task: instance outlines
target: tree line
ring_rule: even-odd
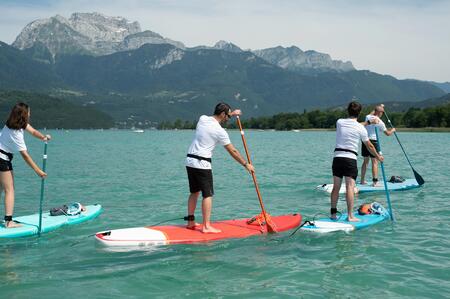
[[[334,129],[337,119],[347,117],[346,109],[315,110],[307,112],[305,109],[303,113],[280,113],[272,116],[251,118],[242,121],[244,127],[252,129],[268,129],[283,130],[306,129]],[[388,114],[392,122],[396,127],[413,128],[436,127],[450,127],[450,103],[447,104],[423,109],[417,108],[410,108],[405,112],[393,112]],[[195,129],[196,121],[183,121],[179,119],[173,122],[167,121],[162,122],[158,125],[158,129]],[[371,112],[371,107],[363,109],[360,116],[360,121],[364,121],[364,117]],[[237,127],[234,122],[229,122],[227,127],[232,129]]]

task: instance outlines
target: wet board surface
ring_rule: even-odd
[[[86,210],[77,215],[73,216],[59,215],[61,216],[50,216],[49,212],[42,213],[42,226],[41,233],[47,233],[67,225],[73,225],[88,221],[100,215],[102,211],[102,206],[98,204],[90,205],[85,206]],[[18,221],[23,225],[20,227],[7,229],[2,225],[0,228],[0,238],[12,238],[32,236],[38,234],[39,218],[39,213],[31,215],[16,217],[12,219]]]
[[[247,224],[247,219],[239,219],[235,220],[228,220],[213,222],[212,226],[221,230],[221,233],[214,234],[202,233],[201,231],[202,225],[198,226],[195,230],[191,229],[187,229],[185,225],[179,225],[157,226],[129,228],[113,230],[97,233],[95,236],[98,241],[104,245],[109,246],[147,246],[158,245],[181,244],[208,242],[225,239],[238,238],[244,238],[257,235],[267,234],[267,227],[255,223],[251,224]],[[272,221],[276,226],[276,231],[281,232],[295,228],[299,226],[302,218],[300,214],[290,214],[292,215],[272,216]]]
[[[388,190],[391,191],[402,191],[416,188],[420,187],[420,186],[415,179],[408,179],[401,183],[393,183],[387,182]],[[356,184],[357,190],[358,188],[358,193],[377,192],[385,192],[385,189],[383,181],[380,181],[378,186],[375,187],[370,184],[360,185],[362,184]],[[324,192],[331,193],[333,188],[333,184],[324,184],[322,185],[317,185],[316,189]],[[339,193],[341,194],[346,193],[345,184],[343,181]]]

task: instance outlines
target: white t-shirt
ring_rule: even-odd
[[[370,114],[366,116],[365,121],[369,120],[372,124],[372,121],[375,119],[379,119],[379,123],[377,124],[373,124],[366,126],[366,131],[367,129],[368,135],[370,140],[377,140],[375,131],[377,127],[378,128],[383,132],[387,130],[385,123],[378,117]]]
[[[339,119],[336,124],[336,144],[335,148],[338,148],[351,150],[357,153],[358,152],[359,142],[360,140],[364,142],[369,140],[367,132],[363,125],[359,123],[354,119],[346,118],[348,119]],[[357,156],[351,152],[341,151],[334,151],[334,157],[342,157],[349,158],[357,160]]]
[[[211,116],[202,115],[199,120],[196,127],[195,137],[188,150],[188,154],[191,154],[206,158],[212,158],[212,153],[216,145],[219,144],[225,146],[231,143],[228,134],[225,130],[215,118]],[[194,168],[203,169],[211,169],[211,164],[207,161],[194,158],[186,157],[186,166]]]
[[[10,129],[5,125],[1,131],[0,136],[0,149],[6,152],[11,153],[16,153],[22,151],[27,150],[27,148],[24,139],[24,130],[22,129],[16,130]],[[4,160],[9,161],[8,157],[0,152],[0,158]]]

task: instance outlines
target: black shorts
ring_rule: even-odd
[[[0,158],[0,170],[1,172],[12,171],[13,169],[11,161],[7,161]]]
[[[335,157],[333,160],[332,167],[332,171],[333,175],[342,179],[343,176],[354,178],[352,179],[356,180],[358,173],[357,161],[358,160],[349,158],[341,157]]]
[[[362,142],[361,155],[364,157],[369,157],[375,158],[368,150],[365,144],[363,143]],[[378,144],[377,140],[370,140],[370,141],[374,146],[378,153]]]
[[[188,176],[190,192],[195,193],[201,191],[203,198],[210,197],[214,195],[213,182],[212,169],[199,169],[186,166]]]

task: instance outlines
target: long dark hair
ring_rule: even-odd
[[[29,119],[29,107],[26,103],[18,102],[12,109],[8,119],[6,122],[6,126],[10,129],[18,130],[20,129],[24,129],[27,127]]]

